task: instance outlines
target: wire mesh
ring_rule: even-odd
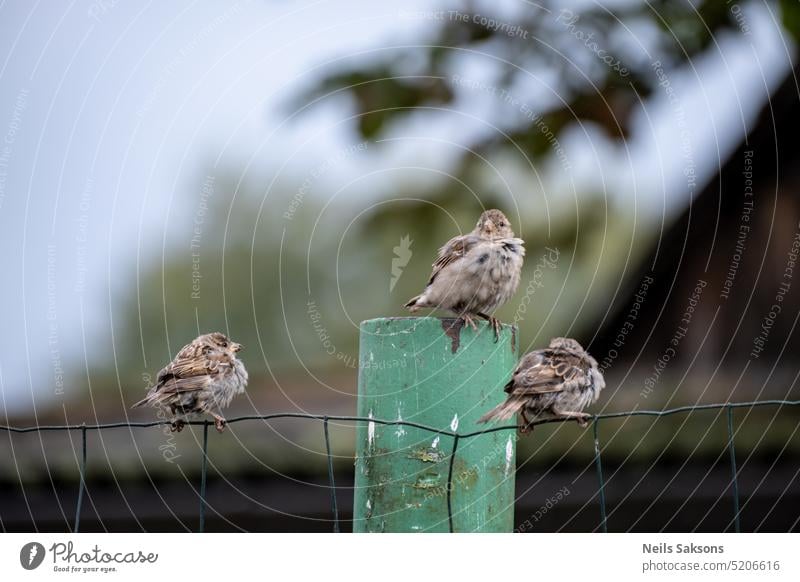
[[[597,478],[597,493],[600,531],[608,532],[607,513],[599,428],[601,420],[641,416],[660,417],[702,411],[725,410],[727,421],[727,443],[731,472],[730,483],[735,531],[741,532],[739,491],[734,440],[734,410],[738,408],[753,408],[767,406],[800,406],[800,400],[761,400],[744,402],[691,405],[662,410],[636,410],[595,415],[591,418],[594,444],[594,461]],[[454,532],[452,502],[453,476],[454,465],[460,440],[474,438],[494,432],[518,430],[516,426],[500,426],[464,433],[404,420],[392,420],[367,417],[338,415],[318,415],[302,413],[275,413],[263,415],[246,415],[227,420],[227,425],[250,421],[265,421],[288,418],[316,420],[322,422],[327,462],[329,487],[331,491],[331,510],[334,534],[341,531],[329,429],[329,421],[373,423],[386,426],[401,426],[417,428],[437,435],[452,437],[453,442],[448,464],[446,495],[449,531]],[[0,425],[0,431],[15,433],[24,433],[58,431],[81,431],[81,456],[79,464],[79,483],[73,532],[79,532],[81,513],[86,486],[87,446],[87,431],[99,431],[120,428],[148,428],[172,425],[171,420],[145,422],[119,422],[99,424],[48,425],[19,427]],[[184,424],[203,427],[202,457],[199,493],[198,532],[205,532],[207,474],[208,470],[208,449],[209,421],[189,421]],[[552,418],[531,422],[529,426],[566,422],[572,420],[565,418]]]
[[[208,434],[209,422],[205,421],[203,425],[203,436],[202,455],[201,474],[200,495],[199,522],[198,527],[200,533],[204,532],[205,528],[206,493],[208,454]]]

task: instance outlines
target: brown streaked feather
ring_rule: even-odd
[[[190,345],[183,349],[174,360],[159,372],[157,379],[157,389],[171,380],[179,381],[200,376],[214,376],[220,373],[225,367],[230,365],[230,358],[227,354],[220,352],[212,352]]]
[[[204,345],[189,344],[180,351],[174,360],[160,371],[157,377],[157,383],[148,396],[133,406],[137,406],[148,402],[159,401],[171,395],[182,393],[202,390],[208,388],[223,371],[230,367],[231,363],[229,355],[220,351],[212,352]]]
[[[505,420],[517,414],[525,405],[527,400],[525,398],[509,397],[508,399],[479,418],[477,422],[480,423],[484,423],[493,420]]]
[[[565,388],[562,386],[553,388],[554,384],[550,383],[545,385],[525,386],[516,385],[512,390],[507,392],[516,396],[533,396],[542,394],[546,394],[562,392]]]
[[[540,352],[531,354],[520,362],[511,381],[506,386],[505,391],[510,394],[527,395],[551,393],[561,391],[563,387],[553,390],[553,386],[560,386],[575,379],[582,372],[581,363],[578,357],[571,353],[563,350],[544,350]]]
[[[465,256],[481,239],[477,236],[473,234],[468,234],[455,237],[449,240],[444,246],[439,249],[437,259],[432,265],[433,269],[429,280],[428,285],[432,284],[435,279],[443,269],[457,260]]]
[[[158,386],[157,394],[173,394],[194,391],[203,389],[210,385],[214,379],[209,375],[199,375],[197,376],[177,379],[171,378]]]

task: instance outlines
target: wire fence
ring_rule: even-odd
[[[517,426],[500,426],[464,433],[404,420],[388,420],[369,417],[334,415],[318,415],[302,413],[276,413],[263,415],[246,415],[227,420],[227,425],[250,421],[265,421],[290,418],[316,420],[322,423],[326,453],[330,501],[334,534],[341,531],[329,428],[330,421],[375,423],[380,425],[411,427],[453,438],[448,463],[446,495],[449,530],[454,533],[452,507],[453,469],[460,440],[475,438],[487,434],[502,431],[517,430]],[[702,411],[725,410],[727,418],[727,448],[730,461],[733,520],[736,533],[741,531],[739,490],[734,437],[734,410],[738,408],[751,408],[769,406],[800,406],[800,400],[762,400],[745,402],[692,405],[662,410],[637,410],[596,415],[591,418],[594,441],[594,461],[598,485],[598,496],[601,532],[608,532],[605,489],[599,432],[599,425],[604,420],[639,416],[660,417]],[[86,485],[87,448],[87,432],[120,428],[147,428],[172,425],[170,421],[154,421],[150,422],[120,422],[101,424],[52,425],[22,427],[0,426],[0,431],[19,433],[62,431],[81,431],[81,456],[79,466],[79,485],[74,522],[72,532],[80,532],[81,513]],[[208,420],[188,422],[184,424],[203,427],[201,471],[199,493],[198,532],[205,532],[209,427],[215,424]],[[555,418],[531,422],[530,426],[566,422],[572,419]]]

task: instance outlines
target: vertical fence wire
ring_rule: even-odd
[[[81,454],[79,486],[73,532],[78,534],[80,526],[80,520],[82,508],[85,486],[86,467],[87,461],[87,429],[85,423],[81,427]]]
[[[198,529],[200,533],[203,533],[205,529],[206,492],[208,454],[207,450],[208,446],[208,432],[209,422],[205,421],[203,425],[203,436],[202,457],[201,474],[200,493],[199,524]]]
[[[340,528],[338,508],[332,456],[329,431],[329,420],[326,415],[323,419],[324,436],[326,449],[329,486],[331,494],[331,507],[334,521],[333,528],[334,533],[340,533]]]
[[[608,533],[607,524],[607,518],[605,492],[605,485],[602,466],[598,430],[599,420],[595,416],[593,423],[593,432],[595,455],[595,464],[598,481],[598,490],[601,519],[601,528],[604,533]]]
[[[449,532],[454,534],[454,529],[452,505],[452,497],[454,464],[458,445],[460,436],[456,433],[453,438],[453,443],[449,462],[448,475],[446,487],[446,492]]]
[[[741,530],[740,517],[739,492],[734,440],[733,419],[733,409],[730,405],[726,407],[727,415],[728,447],[730,460],[731,472],[735,532],[739,534]]]

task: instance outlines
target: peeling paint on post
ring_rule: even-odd
[[[517,360],[514,327],[503,325],[498,343],[489,325],[481,322],[477,332],[453,319],[407,317],[369,320],[361,323],[358,415],[385,420],[404,420],[463,434],[482,429],[476,422],[481,415],[504,399],[503,385],[509,379]],[[357,431],[353,528],[355,532],[448,532],[447,481],[453,438],[413,427],[384,425],[370,422],[359,424]],[[454,532],[512,532],[513,524],[516,431],[500,431],[459,441],[453,468],[451,495]]]

